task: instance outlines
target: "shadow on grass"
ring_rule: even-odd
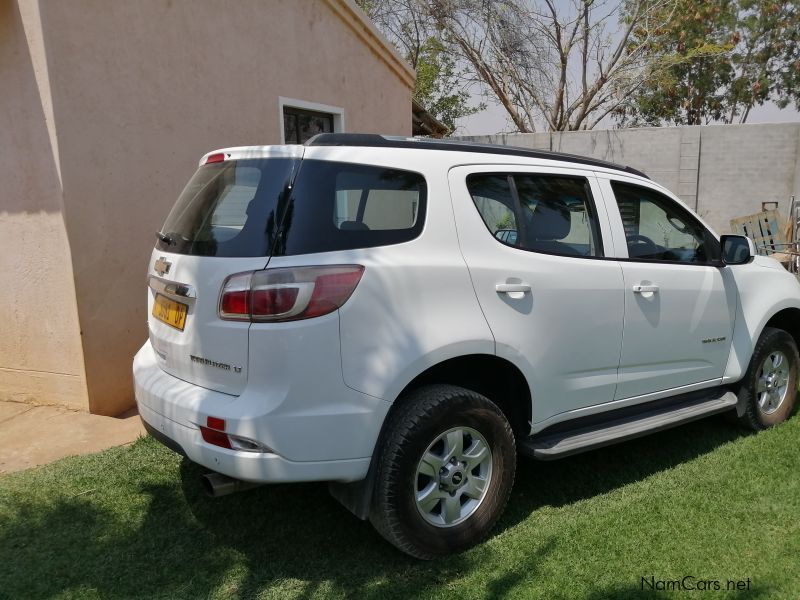
[[[512,526],[538,508],[544,506],[558,507],[605,493],[710,452],[720,446],[744,435],[743,431],[727,422],[723,417],[717,416],[630,441],[555,461],[538,461],[521,457],[518,462],[514,491],[500,527]]]
[[[368,597],[420,597],[450,589],[458,596],[458,580],[466,573],[486,568],[488,546],[441,562],[423,563],[405,556],[383,541],[368,523],[358,521],[331,499],[324,484],[269,485],[246,493],[215,499],[204,496],[200,482],[201,468],[185,460],[179,465],[180,482],[175,482],[170,474],[157,484],[136,479],[136,470],[124,474],[123,481],[130,486],[130,498],[123,494],[104,504],[85,497],[62,498],[54,502],[17,505],[15,519],[0,521],[0,597],[50,597],[64,592],[113,598],[146,597],[206,597],[212,592],[229,597],[253,597],[279,587],[304,598],[316,594]],[[602,450],[551,463],[520,460],[515,488],[498,532],[514,526],[542,506],[561,506],[601,494],[709,452],[741,434],[718,419],[710,419]],[[525,564],[499,574],[486,571],[487,593],[498,598],[525,580],[536,576],[538,563],[553,550],[555,540],[536,538],[525,551]],[[601,591],[591,598],[635,597],[633,588]]]

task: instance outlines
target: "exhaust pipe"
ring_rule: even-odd
[[[249,482],[229,477],[220,473],[212,472],[202,475],[202,483],[206,494],[212,497],[219,497],[261,486],[261,483]]]

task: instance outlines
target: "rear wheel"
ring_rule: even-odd
[[[769,428],[786,420],[791,414],[796,403],[799,356],[795,341],[786,331],[774,328],[765,328],[757,343],[748,369],[739,391],[739,400],[744,403],[745,410],[739,421],[746,427],[757,431]]]
[[[456,386],[432,385],[412,391],[393,416],[380,456],[376,488],[370,519],[380,534],[401,550],[413,556],[425,559],[465,550],[486,537],[504,509],[512,487],[516,462],[515,440],[510,425],[498,407],[484,396]]]

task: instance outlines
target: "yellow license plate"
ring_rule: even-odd
[[[160,294],[156,294],[152,312],[154,317],[170,326],[182,331],[184,330],[188,306],[184,304],[174,301]]]

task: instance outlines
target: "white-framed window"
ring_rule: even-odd
[[[301,144],[318,133],[344,132],[344,108],[289,98],[279,97],[279,118],[281,138],[281,143],[288,144]]]

